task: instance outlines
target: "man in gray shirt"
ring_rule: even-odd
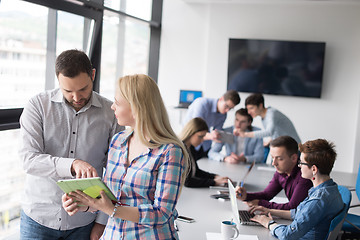
[[[298,143],[302,143],[295,128],[289,118],[275,108],[269,107],[265,108],[263,95],[258,93],[253,94],[246,98],[245,105],[249,114],[254,118],[257,116],[261,116],[264,130],[248,132],[241,131],[240,129],[234,129],[234,134],[242,137],[259,138],[267,137],[271,137],[271,139],[275,139],[280,136],[289,136],[293,138]],[[264,143],[264,145],[268,145],[268,143]]]
[[[89,212],[83,212],[71,217],[62,209],[61,197],[63,193],[56,183],[59,179],[96,177],[101,176],[107,159],[108,145],[113,135],[123,129],[118,125],[111,107],[112,102],[93,91],[93,84],[95,72],[88,57],[83,52],[76,50],[63,51],[57,58],[55,68],[60,88],[41,93],[30,99],[20,118],[22,144],[20,148],[20,154],[23,161],[23,166],[26,173],[25,192],[22,202],[22,208],[20,230],[21,239],[90,239],[98,239],[101,235],[106,223],[106,219],[98,219],[97,214]]]

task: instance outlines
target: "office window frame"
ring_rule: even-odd
[[[163,0],[152,0],[152,7],[151,20],[149,21],[130,15],[122,11],[118,11],[104,6],[104,0],[25,0],[21,0],[28,2],[44,6],[52,9],[59,10],[78,15],[95,21],[93,34],[88,53],[93,66],[98,70],[94,81],[93,90],[99,93],[100,84],[99,82],[101,58],[102,30],[104,10],[108,10],[127,17],[147,23],[150,27],[150,43],[148,69],[148,75],[153,78],[157,82],[158,77],[159,57],[161,29],[162,10]],[[23,108],[9,108],[5,109],[0,109],[0,131],[20,128],[19,121]],[[47,56],[46,79],[45,86],[51,86],[51,84],[46,82],[54,80],[50,77],[53,71],[48,68],[54,66],[54,56]],[[48,36],[48,44],[47,48],[54,48],[53,42],[49,43],[51,37]],[[57,23],[49,18],[50,23],[55,24]],[[49,53],[49,49],[47,49],[47,54]]]

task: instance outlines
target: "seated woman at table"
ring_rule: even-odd
[[[205,121],[201,118],[196,117],[190,120],[184,127],[179,137],[182,140],[188,151],[190,156],[190,162],[191,162],[189,171],[187,177],[185,181],[185,186],[190,187],[200,187],[219,186],[227,183],[228,177],[222,177],[216,174],[207,172],[200,169],[199,168],[197,163],[194,159],[193,155],[196,147],[204,141],[204,137],[209,130],[208,126]]]
[[[249,212],[261,212],[251,219],[258,222],[270,230],[273,235],[280,239],[325,239],[329,229],[331,221],[342,209],[344,205],[336,183],[331,179],[329,175],[332,169],[336,157],[336,153],[334,149],[334,144],[322,139],[316,139],[318,140],[308,141],[303,144],[298,144],[301,152],[300,160],[298,164],[301,169],[302,177],[312,180],[313,186],[309,191],[308,197],[295,209],[285,210],[269,209],[259,206],[251,208]],[[290,225],[286,225],[278,224],[273,220],[272,216],[277,216],[284,219],[293,220]]]

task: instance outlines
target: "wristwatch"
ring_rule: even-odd
[[[276,221],[272,220],[270,222],[269,220],[268,227],[269,231],[270,229],[270,227],[271,225],[276,223]]]

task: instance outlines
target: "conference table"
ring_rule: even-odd
[[[177,210],[180,215],[193,218],[196,222],[190,223],[183,222],[176,220],[180,239],[187,240],[207,240],[207,233],[221,233],[221,222],[227,220],[232,220],[233,216],[230,201],[219,200],[211,198],[210,195],[217,194],[218,189],[210,188],[191,188],[183,187],[181,195],[177,204]],[[249,168],[250,164],[230,164],[206,159],[202,159],[198,161],[199,168],[206,171],[228,177],[232,180],[238,182],[242,180]],[[260,191],[264,189],[272,178],[275,170],[272,166],[263,164],[256,164],[247,177],[244,186],[249,192]],[[270,234],[269,230],[261,226],[238,225],[238,228],[241,235],[256,235],[259,240],[277,239]],[[351,186],[355,186],[356,178],[356,174],[336,172],[332,172],[331,177],[340,185]],[[248,209],[247,204],[240,200],[237,200],[239,210],[243,210]],[[291,223],[287,220],[277,219],[276,221],[283,224]],[[278,196],[285,198],[283,190]],[[240,236],[236,239],[242,239]]]

